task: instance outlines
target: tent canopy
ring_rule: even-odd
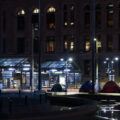
[[[22,65],[23,64],[28,63],[28,59],[26,58],[0,58],[0,67],[18,67]]]
[[[66,68],[71,69],[72,68],[72,64],[70,63],[66,63],[66,61],[47,61],[49,62],[44,62],[41,66],[42,69],[65,69]]]
[[[29,65],[25,67],[30,67],[30,62],[28,58],[0,58],[0,67],[4,68],[15,67],[22,67],[26,64],[27,64]],[[72,69],[73,68],[71,63],[66,63],[66,61],[48,61],[46,62],[45,62],[41,64],[41,68],[45,70],[54,69]],[[34,65],[39,66],[37,64]]]
[[[118,85],[113,81],[108,81],[104,86],[102,92],[110,93],[119,92],[120,92],[120,89]]]

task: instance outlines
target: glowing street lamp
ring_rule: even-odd
[[[69,64],[70,63],[73,61],[73,58],[69,57],[71,58],[66,59],[65,62],[65,68],[64,72],[66,73],[66,81],[65,79],[66,85],[66,90],[68,85],[67,82],[67,74],[70,70],[69,68],[68,70]],[[62,59],[61,57],[60,61],[64,61],[63,57]]]
[[[116,60],[117,62],[119,59],[120,58],[116,57],[112,59],[111,59],[107,57],[104,62],[104,64],[107,64],[107,71],[106,71],[108,74],[108,80],[114,80],[114,74],[113,73],[115,72],[113,68],[113,66]]]

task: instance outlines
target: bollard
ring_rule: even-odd
[[[13,100],[9,99],[9,113],[13,112],[12,111],[12,101]]]
[[[21,94],[21,90],[20,89],[18,93]]]
[[[42,102],[42,94],[39,95],[40,99],[40,105]]]
[[[25,105],[29,104],[28,103],[28,98],[29,97],[25,96]]]
[[[45,102],[47,102],[47,93],[45,93]]]

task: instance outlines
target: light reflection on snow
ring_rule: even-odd
[[[102,118],[106,120],[120,120],[120,103],[115,102],[112,104],[102,104],[102,103],[98,106],[99,108],[98,112],[97,110],[97,115],[95,115],[99,118]]]

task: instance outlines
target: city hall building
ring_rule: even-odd
[[[13,88],[22,86],[23,87],[29,87],[31,84],[30,80],[31,68],[31,64],[32,58],[34,61],[34,84],[37,89],[38,81],[38,71],[39,57],[41,62],[41,71],[42,87],[51,87],[53,84],[58,83],[74,88],[80,87],[80,84],[87,80],[91,80],[92,67],[91,60],[92,53],[91,36],[92,29],[91,24],[92,5],[91,0],[40,0],[40,6],[39,4],[39,0],[1,0],[0,3],[0,69],[0,80],[4,88],[12,87]],[[95,0],[95,31],[96,47],[95,54],[98,66],[98,82],[102,83],[109,80],[114,80],[119,83],[120,75],[120,64],[119,60],[120,54],[120,0]],[[72,58],[71,62],[67,59]]]

